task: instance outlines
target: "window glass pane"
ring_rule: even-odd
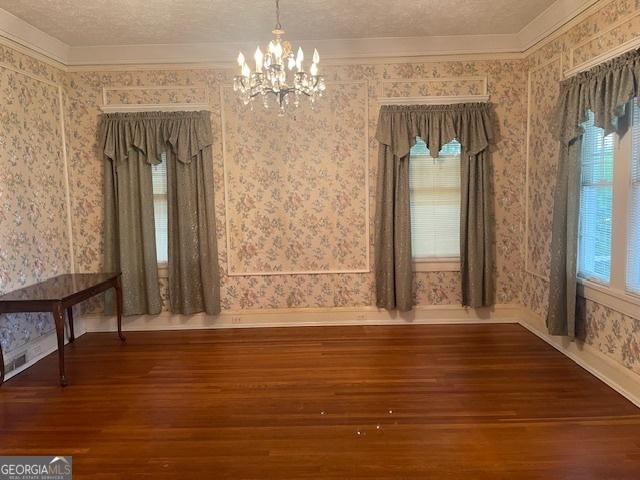
[[[627,289],[631,292],[640,294],[640,107],[637,97],[632,103],[632,117],[633,121],[631,133],[632,133],[632,160],[630,180],[631,185],[629,217],[629,230],[627,268],[627,273],[626,277]]]
[[[166,154],[162,153],[162,163],[156,165],[152,165],[152,175],[154,206],[154,214],[156,243],[157,257],[158,263],[167,263],[168,259],[168,209],[167,186]]]
[[[593,115],[590,111],[588,120],[583,126],[585,133],[582,140],[582,168],[580,210],[578,272],[580,276],[606,283],[610,282],[611,258],[611,238],[612,218],[614,138],[613,134],[604,136],[604,130],[593,125]]]
[[[433,158],[423,140],[418,138],[416,145],[411,150],[410,159],[410,186],[412,237],[412,253],[414,258],[438,258],[459,257],[460,235],[460,144],[454,140],[441,149],[438,158]]]

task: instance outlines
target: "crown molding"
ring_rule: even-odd
[[[361,60],[384,57],[409,57],[498,53],[513,53],[517,51],[517,35],[465,35],[461,36],[395,37],[381,38],[337,39],[295,42],[307,51],[316,48],[321,52],[323,60],[337,61],[347,59]],[[66,65],[71,66],[122,64],[140,64],[211,63],[226,67],[234,66],[238,51],[253,52],[257,43],[217,43],[150,45],[110,46],[70,47]]]
[[[557,0],[536,17],[517,34],[520,46],[520,51],[523,52],[533,47],[539,42],[543,40],[585,11],[601,0]]]
[[[318,48],[322,53],[324,64],[332,64],[363,61],[378,63],[381,59],[406,59],[416,59],[449,57],[480,56],[488,58],[523,58],[525,52],[598,3],[604,3],[603,0],[556,0],[553,4],[535,18],[519,32],[514,34],[407,37],[336,39],[296,42],[306,49]],[[209,67],[227,68],[233,66],[238,51],[252,52],[256,43],[209,43],[150,45],[69,46],[0,8],[0,36],[38,53],[72,70],[95,66],[133,66],[200,65],[205,64]]]
[[[0,8],[0,35],[5,38],[32,51],[43,55],[49,59],[59,63],[65,66],[68,60],[70,47],[65,43],[42,31],[34,27],[30,24],[8,12]]]

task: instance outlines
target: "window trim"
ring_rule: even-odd
[[[413,272],[431,272],[450,271],[455,272],[461,270],[459,257],[424,257],[420,258],[413,258]]]
[[[162,263],[158,263],[158,274],[160,278],[168,278],[168,264],[169,263],[166,262]]]
[[[603,305],[632,318],[640,319],[639,311],[640,305],[640,296],[629,292],[625,290],[621,290],[580,277],[578,277],[578,295],[584,298]]]

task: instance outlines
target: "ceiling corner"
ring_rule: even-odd
[[[547,37],[587,9],[601,0],[557,0],[532,20],[517,34],[520,50],[524,52],[546,38]]]
[[[7,39],[42,55],[63,65],[66,65],[69,58],[70,47],[65,43],[50,35],[38,29],[27,22],[0,8],[0,36],[7,38]]]

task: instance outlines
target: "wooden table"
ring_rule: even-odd
[[[61,386],[67,385],[64,368],[64,313],[66,309],[69,322],[69,342],[74,342],[74,331],[72,306],[90,298],[111,288],[115,289],[116,296],[117,324],[119,339],[126,341],[121,329],[122,317],[122,296],[121,273],[83,273],[81,274],[63,274],[44,281],[0,296],[0,313],[41,312],[51,312],[54,318],[57,337],[60,381]],[[0,343],[0,384],[4,381],[5,369],[2,348]]]

